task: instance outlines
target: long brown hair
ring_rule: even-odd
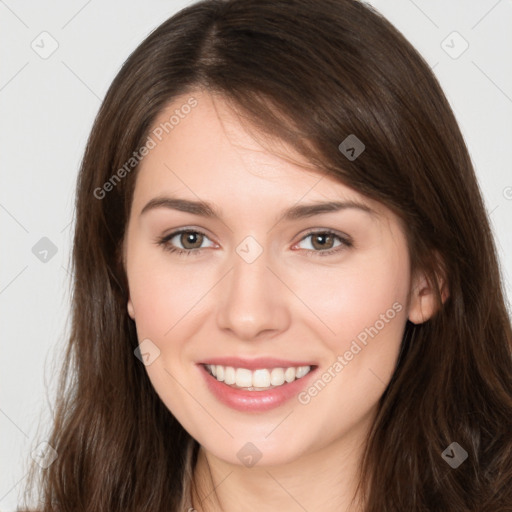
[[[42,511],[177,511],[189,473],[186,448],[192,440],[157,395],[134,351],[138,344],[135,327],[126,310],[128,288],[120,252],[133,194],[137,166],[126,167],[126,162],[145,144],[154,119],[174,97],[202,88],[225,97],[259,132],[286,142],[330,176],[391,208],[404,221],[413,271],[424,270],[435,287],[443,275],[450,295],[432,319],[420,325],[407,323],[397,368],[379,403],[379,411],[368,440],[360,479],[366,512],[407,511],[512,511],[512,337],[493,239],[467,148],[449,105],[428,64],[390,23],[365,3],[353,0],[206,0],[187,7],[158,27],[129,57],[114,80],[102,104],[87,145],[77,183],[73,267],[72,325],[53,426],[48,440],[59,456],[45,471],[34,465],[29,483],[38,489]],[[339,144],[352,133],[365,144],[365,151],[353,161],[340,151]],[[455,441],[468,453],[468,458],[455,469],[441,455]],[[121,180],[111,178],[125,165]]]

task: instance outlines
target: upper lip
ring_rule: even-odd
[[[305,366],[315,366],[312,362],[296,361],[298,360],[293,361],[269,357],[263,357],[251,359],[232,357],[215,357],[200,362],[199,364],[208,365],[214,365],[229,366],[237,368],[245,368],[251,370],[262,369],[283,368]]]

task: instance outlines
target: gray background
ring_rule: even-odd
[[[39,2],[0,0],[0,27],[2,36],[0,77],[1,155],[0,221],[2,236],[0,274],[0,312],[3,331],[0,367],[0,511],[14,510],[26,476],[28,460],[32,451],[45,437],[51,415],[48,399],[53,397],[60,360],[69,327],[70,276],[68,271],[73,223],[74,187],[78,168],[88,133],[105,92],[124,60],[149,32],[174,13],[191,2],[154,0],[144,2],[83,0]],[[475,165],[498,245],[507,295],[511,298],[512,248],[511,222],[512,205],[512,0],[376,0],[371,3],[397,26],[426,59],[439,79],[458,119]]]

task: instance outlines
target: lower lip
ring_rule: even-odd
[[[234,388],[219,381],[209,373],[203,365],[199,365],[201,372],[206,380],[206,384],[214,396],[221,402],[234,409],[245,412],[261,412],[276,408],[282,405],[292,398],[298,395],[306,386],[316,368],[312,369],[307,375],[301,378],[266,391],[250,391]]]

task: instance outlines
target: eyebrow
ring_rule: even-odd
[[[372,215],[377,213],[365,204],[353,201],[329,201],[327,202],[318,202],[307,204],[295,205],[283,211],[280,216],[281,220],[288,221],[311,217],[316,215],[350,209],[357,209]],[[207,202],[201,201],[196,201],[172,197],[157,197],[150,200],[141,211],[140,216],[149,211],[160,208],[166,208],[188,213],[208,218],[220,219],[222,216],[219,210],[213,205]]]

